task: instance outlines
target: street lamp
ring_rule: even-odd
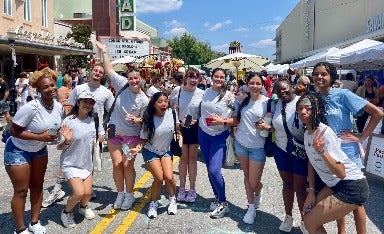
[[[10,85],[10,115],[13,116],[15,115],[17,108],[17,104],[15,101],[16,97],[15,82],[15,66],[17,65],[16,60],[15,44],[16,34],[15,30],[12,28],[7,29],[7,34],[9,45],[11,52],[11,63],[10,76],[11,80]]]

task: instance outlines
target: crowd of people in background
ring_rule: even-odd
[[[282,195],[285,211],[279,230],[290,233],[293,225],[293,205],[296,198],[301,217],[300,228],[303,233],[326,233],[323,224],[337,219],[339,233],[345,233],[344,216],[350,212],[354,214],[357,233],[366,233],[366,213],[363,205],[368,197],[368,184],[361,170],[364,166],[359,145],[372,133],[384,114],[378,107],[384,107],[384,87],[375,88],[373,76],[366,76],[364,84],[358,86],[352,74],[346,74],[346,81],[339,81],[336,69],[331,63],[318,63],[314,68],[311,76],[271,76],[265,71],[260,73],[248,72],[244,79],[238,79],[221,68],[214,69],[208,77],[195,68],[190,66],[185,73],[177,72],[171,77],[153,77],[147,85],[138,70],[132,69],[123,74],[115,73],[104,45],[97,41],[97,46],[102,56],[103,64],[96,63],[86,77],[75,68],[62,77],[48,68],[30,73],[22,72],[16,82],[15,87],[18,99],[18,110],[13,118],[9,114],[9,86],[0,73],[0,110],[12,124],[10,129],[11,137],[5,142],[4,165],[14,187],[12,207],[16,233],[46,233],[45,227],[39,223],[40,207],[47,207],[66,195],[61,186],[67,180],[72,192],[61,214],[61,219],[64,227],[76,227],[73,211],[79,202],[79,213],[88,219],[93,219],[95,214],[88,204],[93,195],[92,180],[94,168],[92,158],[94,141],[100,146],[96,149],[101,151],[106,141],[113,166],[112,174],[117,193],[112,209],[130,210],[134,204],[133,188],[136,178],[135,159],[140,151],[147,169],[154,178],[151,188],[151,199],[147,214],[149,218],[156,218],[159,199],[163,182],[169,196],[168,215],[176,215],[178,202],[192,203],[196,201],[197,157],[200,148],[207,170],[213,198],[210,206],[212,218],[223,218],[230,209],[225,184],[232,181],[225,181],[221,171],[227,152],[226,140],[231,133],[234,137],[234,152],[243,171],[247,210],[243,218],[244,223],[253,224],[256,217],[256,211],[262,201],[263,185],[261,180],[266,160],[265,143],[269,132],[275,135],[274,159],[282,182]],[[53,189],[43,201],[43,182],[48,160],[47,144],[57,144],[57,148],[62,151],[57,179]],[[174,155],[168,150],[175,131],[182,137],[178,184],[175,179],[172,160]],[[24,223],[24,210],[28,191],[30,191],[31,220],[28,226]],[[337,206],[327,205],[338,200]],[[106,76],[108,81],[104,86]]]

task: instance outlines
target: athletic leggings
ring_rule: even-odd
[[[219,135],[213,136],[206,133],[199,127],[198,132],[198,138],[201,150],[203,154],[207,169],[210,183],[215,196],[217,197],[219,202],[226,202],[225,189],[225,183],[221,171],[222,166],[225,159],[226,151],[226,140],[229,134],[229,131],[225,131]]]

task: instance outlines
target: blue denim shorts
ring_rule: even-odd
[[[48,154],[47,146],[37,152],[28,152],[20,149],[16,147],[13,143],[11,138],[9,138],[6,143],[4,151],[4,165],[16,166],[25,164],[29,163],[32,159],[43,156],[47,156]]]
[[[253,161],[258,162],[262,162],[262,163],[266,162],[266,156],[264,148],[248,148],[244,146],[242,146],[235,138],[234,143],[234,151],[237,156],[247,157],[248,158]]]
[[[163,155],[159,155],[153,152],[152,152],[145,148],[142,148],[142,152],[141,152],[145,163],[146,162],[150,162],[154,160],[159,160],[163,157],[172,157],[170,152],[167,152]]]
[[[294,174],[302,176],[307,176],[308,174],[308,158],[303,159],[295,156],[286,152],[278,147],[279,146],[275,146],[274,151],[274,156],[275,162],[279,171],[291,172]]]

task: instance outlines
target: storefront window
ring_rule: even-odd
[[[12,0],[4,0],[4,13],[7,15],[12,15]]]
[[[24,0],[24,20],[29,21],[31,21],[31,4],[30,0]]]
[[[48,27],[48,23],[47,8],[47,0],[41,0],[42,6],[42,26],[47,27]]]

